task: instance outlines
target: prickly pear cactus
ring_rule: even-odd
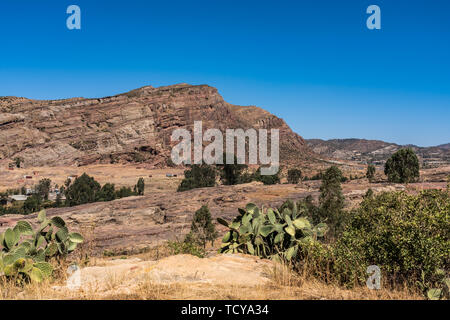
[[[38,221],[40,225],[35,231],[27,221],[19,221],[14,228],[8,228],[4,233],[0,233],[0,276],[28,281],[40,282],[52,275],[53,271],[52,265],[48,261],[53,257],[63,257],[75,250],[78,244],[83,242],[83,237],[78,233],[70,233],[64,220],[59,217],[54,217],[48,220],[44,210],[38,214]]]
[[[301,244],[315,241],[319,238],[324,236],[328,229],[327,225],[323,223],[313,226],[292,201],[287,201],[278,209],[266,208],[258,208],[254,203],[248,203],[245,209],[239,209],[239,215],[230,223],[221,218],[217,219],[219,223],[230,229],[223,238],[220,253],[246,253],[258,256],[264,258],[270,258],[276,260],[285,260],[290,261],[295,257]]]

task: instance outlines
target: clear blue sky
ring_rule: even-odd
[[[160,86],[183,82],[216,86],[228,102],[241,105],[258,105],[283,118],[297,132],[306,138],[360,138],[377,139],[404,144],[409,143],[425,146],[450,143],[450,0],[419,1],[409,0],[351,0],[259,1],[247,0],[170,1],[36,0],[0,0],[0,96],[11,95],[42,99],[51,99],[77,96],[98,97],[116,94],[146,85]],[[66,28],[66,8],[72,4],[80,5],[82,13],[82,30],[71,31]],[[370,31],[366,27],[366,9],[372,3],[381,7],[382,29]]]

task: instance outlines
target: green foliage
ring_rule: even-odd
[[[426,282],[424,273],[422,273],[422,280],[417,282],[420,287],[425,291],[426,289],[426,294],[427,298],[431,300],[450,299],[450,278],[447,272],[443,269],[437,269],[434,275],[433,287],[428,287]]]
[[[390,182],[399,183],[408,183],[417,181],[419,177],[419,161],[415,153],[410,147],[406,149],[400,149],[389,158],[386,162],[384,172],[387,176]]]
[[[372,182],[375,175],[376,169],[374,165],[370,164],[371,165],[368,165],[366,173],[366,177],[368,178],[369,182]]]
[[[342,179],[342,173],[338,167],[332,166],[322,175],[322,183],[320,188],[319,205],[319,216],[318,220],[327,222],[329,224],[332,235],[336,236],[340,231],[343,226],[345,215],[343,211],[344,203],[344,197],[342,193],[341,183]]]
[[[450,197],[447,192],[439,190],[428,190],[416,195],[408,195],[402,192],[398,193],[383,193],[375,197],[366,197],[358,209],[353,212],[351,219],[341,238],[337,241],[334,251],[335,258],[334,271],[339,280],[344,284],[363,283],[367,279],[366,268],[370,265],[376,265],[381,268],[383,275],[389,279],[407,282],[414,287],[418,287],[417,283],[421,283],[420,288],[425,291],[436,286],[438,270],[448,268],[450,256],[450,223],[449,219],[450,207]]]
[[[190,169],[186,170],[184,173],[185,177],[179,186],[177,191],[180,192],[197,188],[210,187],[215,186],[217,173],[214,167],[206,164],[200,165],[192,165]]]
[[[22,161],[23,163],[23,158],[19,157],[15,157],[17,158],[14,158],[14,163],[17,168],[20,168],[21,166]]]
[[[200,209],[195,212],[192,222],[190,232],[187,236],[185,242],[189,242],[198,244],[204,248],[206,248],[206,244],[209,240],[212,244],[218,235],[212,220],[210,211],[208,207],[204,205]]]
[[[234,156],[234,160],[233,164],[226,164],[218,165],[218,167],[222,169],[221,172],[221,181],[222,179],[224,185],[235,185],[241,183],[242,183],[241,176],[244,170],[247,169],[247,165],[243,164],[238,164],[238,161],[236,156]],[[223,155],[224,162],[226,162],[226,154]]]
[[[218,222],[230,229],[222,239],[221,253],[246,253],[258,256],[262,258],[269,258],[277,260],[284,260],[291,261],[297,254],[300,246],[304,243],[314,242],[319,238],[324,236],[327,231],[326,224],[321,223],[314,226],[304,214],[293,202],[289,201],[283,205],[280,209],[264,208],[258,208],[255,204],[249,203],[245,209],[239,209],[239,215],[230,223],[219,217]]]
[[[136,193],[129,187],[125,187],[125,186],[116,191],[116,198],[121,198],[128,197],[136,195]]]
[[[48,200],[51,184],[51,180],[46,178],[47,179],[44,179],[40,180],[36,188],[36,192],[42,201],[43,200]]]
[[[262,175],[261,172],[261,168],[258,168],[254,175],[254,180],[257,181],[263,182],[264,185],[269,185],[278,184],[280,183],[279,170],[276,174],[272,175]]]
[[[22,208],[23,210],[23,214],[28,214],[39,211],[41,207],[41,201],[40,197],[36,195],[31,195],[33,196],[28,197],[25,201]]]
[[[92,177],[91,177],[85,173],[79,177],[67,187],[66,194],[66,204],[69,206],[74,206],[99,201],[101,188],[99,183]]]
[[[289,169],[288,172],[288,178],[287,176],[288,183],[293,184],[298,184],[302,176],[302,174],[301,170],[297,169]]]
[[[364,199],[371,198],[374,196],[374,193],[372,189],[370,188],[369,188],[364,196]]]
[[[143,178],[139,178],[135,188],[136,188],[136,191],[135,192],[139,195],[144,195],[145,185],[144,179]]]
[[[59,217],[54,217],[48,220],[44,210],[38,214],[38,221],[40,225],[35,231],[27,221],[19,221],[13,229],[9,228],[3,233],[0,233],[0,276],[16,279],[18,282],[27,281],[40,282],[52,275],[53,269],[52,265],[48,261],[53,257],[64,257],[69,253],[76,249],[78,243],[83,243],[83,237],[77,233],[70,233],[63,219]]]
[[[171,250],[171,254],[175,255],[182,254],[188,254],[196,256],[200,258],[204,258],[206,253],[203,247],[199,246],[192,242],[186,241],[169,241],[168,244],[169,249]]]
[[[103,185],[100,191],[99,198],[100,201],[112,201],[116,199],[115,185],[110,183],[105,183],[107,184]]]

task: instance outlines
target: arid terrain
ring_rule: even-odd
[[[13,97],[0,97],[0,192],[24,187],[32,188],[42,179],[50,179],[53,185],[62,186],[69,177],[74,178],[86,173],[101,184],[112,183],[117,187],[133,187],[139,178],[144,178],[145,190],[144,195],[127,197],[107,202],[98,202],[75,206],[46,209],[48,217],[60,216],[67,222],[70,229],[82,233],[86,240],[81,253],[90,257],[82,269],[83,287],[71,290],[65,287],[65,266],[61,266],[56,282],[41,286],[30,285],[24,290],[0,285],[0,299],[77,298],[92,299],[309,299],[421,299],[420,295],[402,289],[373,291],[363,288],[347,290],[332,284],[325,284],[305,275],[295,274],[284,266],[250,256],[218,254],[219,239],[204,259],[186,255],[173,256],[168,252],[167,241],[182,240],[189,231],[194,212],[204,205],[208,205],[213,219],[221,217],[231,221],[237,214],[237,209],[250,202],[267,207],[277,207],[288,199],[299,200],[311,195],[317,203],[321,181],[308,179],[334,165],[338,166],[348,179],[342,186],[346,209],[356,207],[370,187],[376,194],[386,191],[405,191],[413,194],[425,189],[445,189],[450,172],[447,146],[426,151],[417,149],[422,161],[435,153],[439,163],[422,167],[419,182],[407,184],[388,183],[383,171],[383,160],[400,146],[383,143],[367,143],[363,141],[348,143],[333,143],[316,140],[307,142],[289,128],[283,120],[259,108],[235,106],[225,102],[214,87],[182,85],[157,88],[145,87],[112,97],[93,99],[78,98],[53,101],[39,101]],[[177,188],[184,176],[185,167],[170,164],[171,132],[177,128],[192,129],[193,120],[202,120],[205,128],[276,128],[280,129],[281,184],[270,185],[254,182],[230,186],[224,185],[177,192]],[[0,215],[0,233],[24,219],[37,227],[37,213],[26,215]],[[299,168],[307,179],[295,184],[287,184],[286,172],[289,167]],[[365,177],[368,161],[377,164],[374,180],[370,183]],[[221,237],[226,228],[215,223]],[[22,160],[19,167],[10,165],[18,158]]]

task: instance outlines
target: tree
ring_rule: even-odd
[[[242,183],[241,177],[243,172],[247,167],[247,165],[245,164],[238,164],[237,162],[237,158],[235,155],[233,164],[219,164],[218,167],[222,169],[221,175],[221,179],[225,185],[235,185],[241,183]],[[224,154],[222,159],[226,159],[226,154]]]
[[[74,182],[70,184],[66,191],[66,204],[69,206],[73,206],[82,204],[95,202],[99,200],[100,192],[101,188],[99,183],[92,177],[84,173],[80,177],[76,178]]]
[[[41,180],[40,180],[37,187],[36,188],[36,192],[40,198],[40,199],[44,200],[48,200],[51,184],[51,180],[46,178]]]
[[[369,166],[368,164],[366,175],[367,179],[368,177],[369,182],[372,182],[375,175],[376,169],[374,165],[370,164]]]
[[[177,191],[181,192],[182,191],[190,190],[196,188],[211,187],[215,186],[217,173],[214,167],[206,164],[200,165],[192,165],[190,169],[186,170],[184,173],[185,177],[180,184]]]
[[[408,183],[417,181],[419,177],[419,161],[415,153],[410,147],[406,149],[400,149],[389,158],[386,162],[384,172],[387,176],[390,182],[399,183]]]
[[[56,198],[55,202],[54,207],[58,207],[57,208],[62,206],[62,198],[61,193],[58,193],[56,197]]]
[[[203,205],[200,209],[195,212],[192,222],[190,232],[187,236],[185,242],[190,242],[197,243],[205,248],[208,241],[211,241],[212,246],[214,241],[217,238],[218,234],[213,223],[210,211],[208,206]]]
[[[343,225],[343,220],[344,216],[343,212],[344,204],[344,197],[342,193],[341,183],[343,175],[340,169],[336,166],[332,166],[326,170],[322,177],[322,183],[320,188],[319,205],[319,214],[321,219],[326,222],[330,227],[332,234],[336,235]]]
[[[40,209],[41,204],[41,200],[38,195],[32,195],[26,199],[23,205],[23,210],[24,214],[27,214],[39,211]]]
[[[100,191],[99,200],[104,201],[112,201],[116,199],[115,185],[110,183],[106,183],[101,189]]]
[[[144,179],[143,178],[139,178],[137,183],[136,186],[136,193],[139,195],[144,195],[145,185]]]
[[[288,171],[288,175],[287,179],[290,184],[298,184],[302,176],[302,174],[301,170],[297,169],[289,169]]]
[[[14,159],[14,162],[17,168],[20,168],[21,166],[22,161],[23,163],[23,158],[17,157]]]
[[[254,175],[254,179],[257,181],[263,182],[264,185],[268,185],[279,184],[280,182],[279,172],[273,175],[262,175],[261,172],[261,168],[258,168]]]

